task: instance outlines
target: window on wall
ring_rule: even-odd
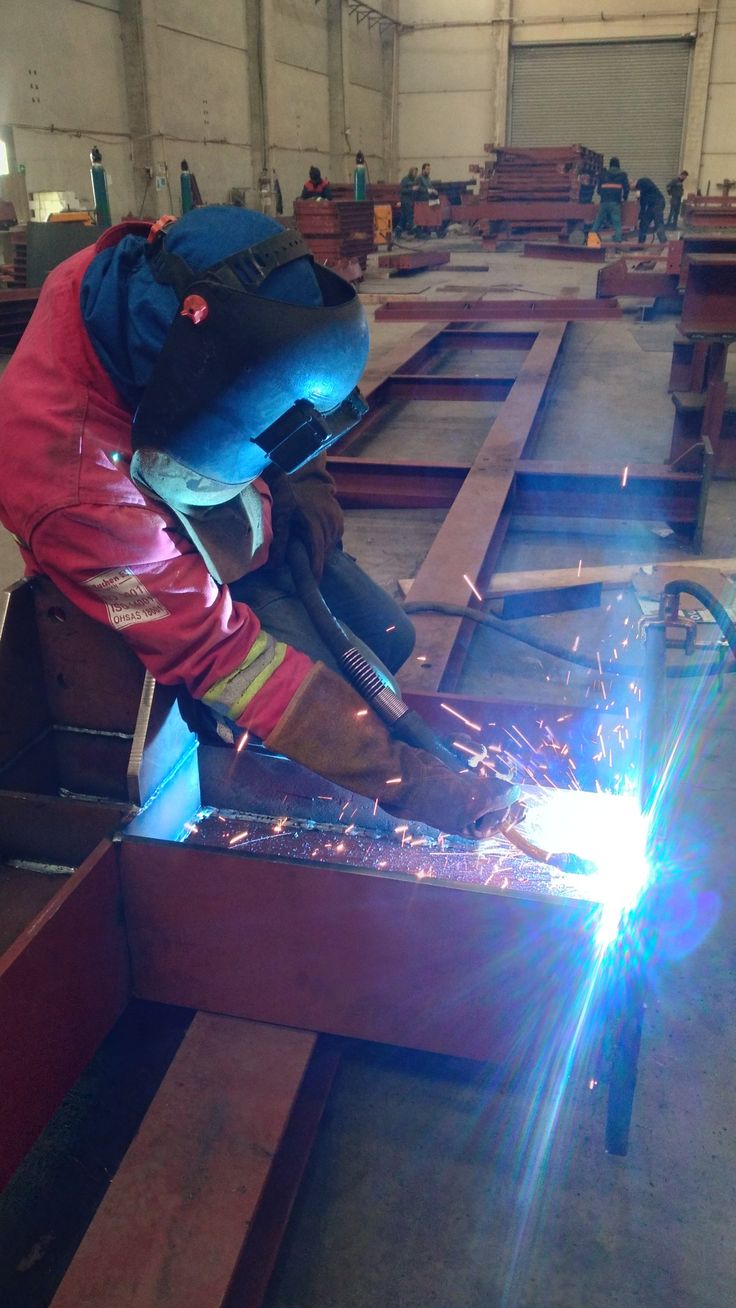
[[[580,143],[609,157],[616,154],[633,182],[640,176],[649,176],[661,187],[679,171],[687,92],[691,43],[687,40],[553,44],[516,46],[513,53],[509,140],[511,145],[536,146]]]
[[[0,137],[0,177],[9,174],[9,164],[7,147],[4,141]]]

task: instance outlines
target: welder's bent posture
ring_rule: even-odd
[[[0,383],[0,519],[18,540],[28,574],[45,574],[83,611],[119,631],[153,675],[163,683],[184,685],[220,725],[247,731],[319,774],[377,801],[390,812],[475,838],[490,832],[502,817],[506,790],[496,779],[453,774],[429,754],[393,740],[384,725],[329,663],[330,657],[300,608],[283,561],[290,533],[304,538],[328,603],[395,670],[411,651],[411,627],[396,606],[339,548],[343,522],[323,453],[366,409],[356,388],[367,357],[369,336],[355,289],[312,261],[299,237],[263,215],[230,207],[196,209],[175,223],[122,225],[58,267],[46,280],[33,317]]]

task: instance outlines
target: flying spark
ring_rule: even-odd
[[[466,574],[463,574],[463,579],[466,583],[472,592],[479,601],[482,601],[482,597],[474,584]]]

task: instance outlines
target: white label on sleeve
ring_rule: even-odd
[[[138,624],[150,622],[169,616],[169,612],[130,569],[121,568],[101,572],[84,584],[94,591],[105,603],[110,624],[114,629],[119,630]]]

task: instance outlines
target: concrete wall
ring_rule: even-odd
[[[401,168],[431,158],[435,177],[466,177],[468,163],[481,160],[484,142],[505,142],[510,48],[525,43],[616,40],[694,36],[682,163],[705,189],[726,177],[736,177],[736,135],[732,129],[736,114],[736,0],[680,0],[649,0],[643,15],[641,0],[608,0],[603,8],[585,0],[528,0],[401,0],[399,14],[407,28],[400,39],[399,92],[399,154]]]
[[[248,203],[258,202],[258,177],[264,165],[279,175],[287,213],[313,161],[335,180],[349,180],[356,149],[365,150],[372,178],[388,176],[391,152],[391,93],[386,79],[391,67],[392,32],[353,18],[341,0],[107,0],[2,0],[0,7],[0,130],[16,163],[25,165],[27,190],[75,192],[82,204],[91,205],[88,150],[98,144],[110,175],[113,220],[130,211],[152,214],[179,209],[179,162],[186,157],[207,202],[224,202],[232,187],[245,188]],[[383,10],[394,13],[399,0],[384,0]],[[0,178],[0,194],[11,189]]]
[[[82,203],[92,205],[88,155],[92,145],[98,144],[111,175],[111,203],[115,215],[128,211],[133,201],[127,112],[118,14],[112,6],[81,3],[77,0],[4,0],[0,8],[0,130],[7,132],[18,163],[25,164],[28,191],[74,191]]]

